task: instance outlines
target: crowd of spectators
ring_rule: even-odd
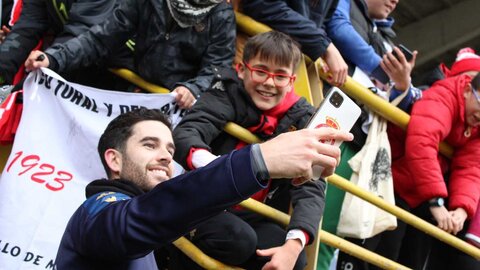
[[[232,3],[224,0],[89,0],[17,0],[1,2],[0,57],[0,85],[21,84],[26,72],[45,66],[75,82],[100,88],[119,91],[143,91],[137,87],[111,74],[109,68],[128,68],[148,81],[176,92],[176,103],[189,111],[173,133],[176,146],[175,159],[188,170],[195,170],[208,164],[219,157],[245,145],[222,130],[227,122],[236,122],[265,140],[289,131],[303,128],[314,111],[313,107],[294,93],[295,70],[303,53],[313,60],[324,58],[329,76],[324,90],[344,84],[348,76],[360,72],[371,79],[372,91],[391,100],[406,92],[398,107],[412,116],[406,132],[390,124],[389,136],[392,152],[391,164],[397,205],[436,225],[443,230],[464,239],[477,209],[480,196],[480,136],[480,123],[480,57],[470,48],[461,49],[451,69],[441,66],[443,77],[423,91],[412,85],[411,77],[418,52],[408,52],[398,47],[393,29],[394,19],[390,16],[400,0],[248,0],[240,1],[240,9],[248,16],[271,27],[274,31],[249,38],[244,48],[242,61],[234,67],[236,28]],[[190,233],[190,239],[209,255],[228,264],[254,269],[304,269],[306,262],[304,247],[314,241],[322,217],[322,229],[335,234],[344,193],[320,180],[296,186],[289,181],[267,181],[265,189],[253,195],[254,199],[267,203],[287,213],[292,202],[292,218],[286,230],[262,217],[234,206],[202,222],[196,222],[195,233]],[[478,269],[480,265],[478,261],[414,229],[399,220],[397,229],[366,239],[349,238],[348,240],[414,269]],[[348,179],[352,173],[347,161],[364,146],[372,116],[368,108],[362,106],[362,115],[352,129],[354,140],[341,145],[341,161],[336,173]],[[321,244],[317,269],[376,269],[376,267],[342,252],[333,260],[334,249]],[[455,148],[454,156],[448,159],[439,154],[438,146],[444,140]],[[176,255],[175,269],[193,269],[197,266],[184,256]],[[325,171],[323,177],[328,176],[333,171]],[[167,253],[176,251],[169,247]]]

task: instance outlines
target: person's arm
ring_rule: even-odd
[[[192,148],[204,149],[211,152],[210,144],[223,130],[223,128],[228,121],[234,121],[236,113],[227,92],[216,89],[209,89],[203,96],[182,119],[173,132],[173,137],[175,141],[176,149],[174,159],[185,168],[190,168],[189,164],[191,161]]]
[[[446,198],[449,193],[443,175],[438,158],[439,150],[439,143],[445,139],[451,131],[454,119],[458,118],[458,102],[453,91],[446,87],[452,87],[452,85],[437,84],[425,92],[423,98],[415,103],[413,107],[409,124],[407,128],[407,132],[405,148],[405,157],[406,165],[413,176],[411,185],[415,186],[414,195],[419,202],[426,203],[435,198]],[[430,211],[437,223],[437,226],[447,232],[452,232],[455,230],[453,221],[450,214],[445,206],[429,206]]]
[[[290,193],[293,207],[293,211],[288,228],[287,239],[283,245],[265,250],[258,250],[257,255],[262,256],[271,257],[270,262],[266,264],[267,269],[292,269],[296,262],[300,253],[306,245],[313,242],[317,233],[321,218],[323,214],[325,193],[325,183],[323,179],[315,182],[308,182],[300,186],[292,186]]]
[[[312,178],[312,165],[322,165],[326,171],[332,172],[340,159],[340,148],[325,144],[319,141],[330,139],[349,141],[353,138],[351,134],[328,128],[312,130],[301,130],[282,134],[271,140],[261,144],[248,146],[217,159],[206,166],[161,183],[148,193],[135,197],[130,200],[114,202],[95,215],[82,208],[75,214],[86,216],[83,223],[71,222],[69,228],[71,236],[79,240],[75,247],[81,255],[103,260],[137,258],[147,254],[157,247],[168,243],[183,235],[207,218],[251,196],[261,188],[265,188],[268,179],[301,177]]]
[[[218,159],[207,166],[171,179],[158,185],[148,193],[133,198],[129,200],[114,202],[107,206],[97,214],[91,215],[86,208],[82,214],[87,216],[82,224],[71,224],[71,233],[78,236],[78,252],[85,256],[105,260],[138,258],[149,253],[158,246],[167,244],[186,233],[207,218],[249,197],[260,189],[265,187],[266,181],[258,181],[252,170],[251,159],[251,147],[249,146]]]
[[[460,147],[456,147],[454,155],[451,160],[451,172],[448,184],[449,192],[449,209],[454,210],[461,207],[466,213],[468,218],[472,218],[477,208],[478,202],[480,195],[480,191],[478,187],[480,187],[480,163],[478,158],[480,155],[480,138],[473,138],[464,145]]]
[[[309,181],[300,186],[292,186],[290,192],[291,199],[293,210],[289,225],[286,230],[290,231],[295,229],[300,230],[308,235],[308,242],[304,243],[307,245],[313,242],[317,233],[321,217],[322,217],[325,203],[325,189],[326,185],[324,179],[320,179],[317,181]]]
[[[25,64],[27,71],[41,67],[48,67],[58,72],[67,72],[82,66],[88,66],[98,61],[98,60],[106,57],[120,45],[121,45],[132,36],[137,26],[139,9],[145,4],[143,1],[126,0],[118,7],[113,11],[113,15],[102,24],[93,26],[90,30],[62,44],[56,44],[45,51],[48,57],[48,61],[35,61],[39,51],[32,52]]]
[[[404,111],[408,113],[410,112],[411,108],[416,101],[422,98],[422,90],[419,89],[412,85],[407,89],[408,93],[403,98],[397,106],[399,108]],[[395,88],[395,85],[393,85],[389,98],[390,102],[394,100],[396,98],[404,92]]]
[[[267,25],[274,29],[292,36],[295,40],[301,44],[302,53],[303,52],[308,55],[311,59],[315,60],[324,55],[331,42],[325,31],[308,18],[295,11],[284,2],[286,1],[276,0],[248,0],[250,1],[242,1],[243,9],[246,15],[250,16],[254,19]]]
[[[446,86],[437,84],[424,92],[423,98],[416,102],[413,107],[411,114],[411,118],[407,129],[405,149],[405,159],[411,173],[415,176],[412,183],[421,199],[425,202],[433,198],[440,197],[446,198],[448,194],[446,186],[438,159],[439,149],[439,143],[447,137],[452,127],[452,123],[455,116],[456,100],[450,90],[445,88]]]
[[[21,14],[18,20],[12,28],[11,32],[7,35],[4,41],[0,47],[0,79],[1,83],[11,84],[15,75],[28,56],[31,50],[33,50],[48,29],[50,24],[48,20],[48,13],[46,9],[45,1],[31,0],[24,0]]]
[[[72,38],[74,38],[89,30],[92,26],[103,23],[107,19],[113,14],[114,7],[118,6],[118,0],[98,0],[94,1],[90,0],[80,0],[72,3],[69,11],[68,12],[68,18],[63,27],[63,31],[57,35],[53,43],[63,43]]]
[[[184,82],[178,82],[177,85],[184,86],[190,90],[195,98],[199,98],[201,94],[207,91],[211,84],[214,76],[213,68],[228,68],[232,66],[232,62],[235,55],[236,28],[235,17],[232,8],[229,4],[222,3],[219,7],[223,10],[215,11],[210,16],[209,26],[210,38],[208,48],[204,53],[201,62],[201,69],[197,72],[197,76]]]
[[[350,0],[340,0],[331,18],[327,23],[327,31],[328,35],[345,59],[369,74],[371,74],[377,69],[381,69],[380,64],[381,58],[375,51],[358,33],[353,26],[350,19]]]

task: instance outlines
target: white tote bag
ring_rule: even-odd
[[[371,192],[389,202],[395,204],[392,175],[391,170],[391,155],[390,146],[386,130],[388,122],[376,114],[374,114],[372,123],[370,127],[366,142],[362,149],[353,157],[348,162],[354,172],[350,178],[351,182],[362,188]],[[365,201],[360,198],[349,193],[347,193],[343,202],[337,230],[337,235],[363,239],[371,237],[386,230],[392,230],[396,228],[397,224],[396,217]]]

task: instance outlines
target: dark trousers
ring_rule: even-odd
[[[396,261],[399,255],[402,241],[405,233],[406,223],[397,219],[397,229],[390,231],[386,231],[367,239],[344,238],[351,242],[392,260]],[[337,262],[337,269],[342,270],[372,270],[381,269],[364,261],[346,253],[340,251]],[[404,209],[408,208],[406,203],[400,198],[396,196],[396,205]]]
[[[271,258],[260,257],[256,255],[256,249],[265,249],[283,245],[285,241],[286,234],[286,230],[277,224],[257,214],[245,211],[236,211],[235,214],[226,211],[207,220],[198,226],[190,235],[191,241],[206,254],[228,265],[237,266],[247,269],[261,269]],[[177,254],[177,258],[176,269],[202,269],[186,256]],[[306,262],[306,256],[303,250],[298,259],[294,269],[304,269]]]
[[[428,270],[444,270],[455,269],[461,270],[480,269],[480,262],[476,260],[472,257],[430,236],[425,233],[407,225],[406,233],[403,241],[398,262],[413,269]],[[423,204],[412,210],[412,213],[425,220],[435,224],[429,208],[428,204]],[[459,232],[456,236],[463,239],[468,227],[468,222],[465,222],[463,230]]]

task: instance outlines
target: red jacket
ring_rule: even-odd
[[[469,76],[457,76],[439,81],[423,93],[423,98],[414,104],[411,114],[411,119],[407,129],[407,135],[405,145],[405,156],[393,161],[392,168],[395,190],[411,207],[415,207],[428,200],[435,197],[449,198],[448,208],[452,210],[462,206],[471,218],[476,210],[480,194],[480,134],[478,128],[472,128],[470,138],[463,135],[466,129],[465,116],[465,100],[463,94],[465,88],[471,80]],[[439,145],[440,141],[445,141],[456,150],[450,160],[439,155]],[[448,189],[443,176],[446,172],[450,173]]]

